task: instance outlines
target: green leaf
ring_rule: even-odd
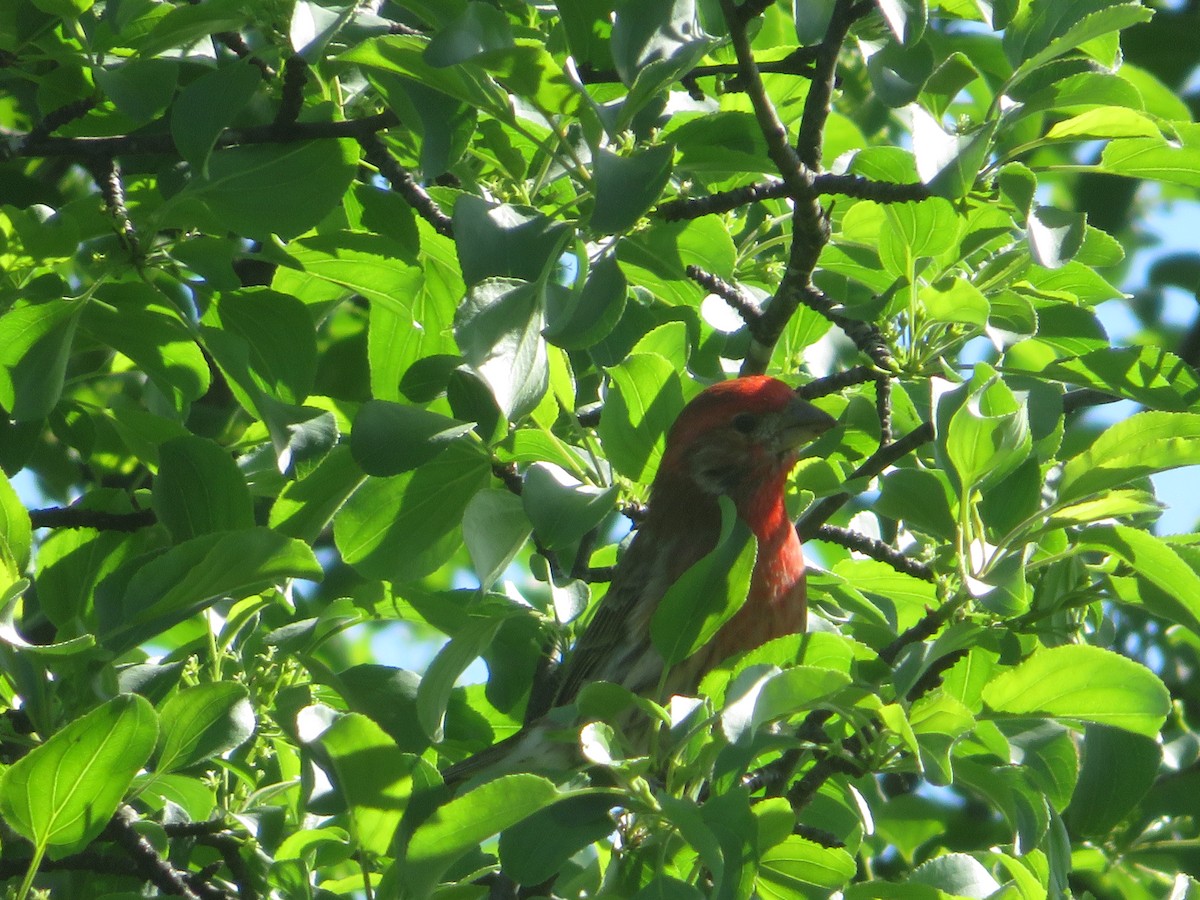
[[[928,11],[925,0],[880,0],[879,8],[889,28],[897,41],[904,45],[909,45],[920,39],[927,23]]]
[[[586,349],[607,336],[617,324],[626,306],[628,284],[613,252],[607,251],[591,264],[582,289],[571,292],[561,299],[562,295],[556,292],[547,294],[547,326],[543,333],[547,341],[565,349]]]
[[[1162,133],[1154,119],[1139,110],[1115,106],[1105,106],[1087,110],[1053,126],[1046,135],[1046,140],[1098,140],[1118,138],[1162,138]]]
[[[537,406],[549,386],[549,373],[546,346],[540,334],[544,324],[544,303],[539,285],[506,278],[488,278],[474,286],[456,313],[454,331],[458,343],[467,362],[488,385],[502,413],[511,420],[529,413]]]
[[[828,30],[835,4],[833,0],[798,0],[793,5],[793,18],[797,40],[802,45],[812,45],[820,43]]]
[[[319,581],[323,573],[309,546],[262,527],[204,535],[181,543],[146,562],[134,559],[109,577],[98,589],[96,603],[100,623],[99,642],[117,653],[125,652],[227,596],[246,597],[291,578]]]
[[[657,469],[665,444],[666,433],[685,405],[683,387],[676,369],[668,360],[657,354],[642,353],[628,355],[622,363],[607,370],[611,383],[599,429],[599,435],[609,461],[618,472],[637,482],[649,483]]]
[[[1156,501],[1153,495],[1147,491],[1132,489],[1115,489],[1093,498],[1053,508],[1046,522],[1046,528],[1054,528],[1072,525],[1088,524],[1104,519],[1137,515],[1158,513],[1163,509],[1163,505]]]
[[[1115,556],[1132,568],[1144,586],[1139,598],[1153,613],[1178,623],[1200,636],[1200,577],[1173,547],[1154,535],[1127,525],[1096,525],[1083,532],[1079,539],[1079,547],[1103,550]]]
[[[216,0],[199,7],[191,6],[175,7],[155,22],[149,34],[136,46],[141,56],[154,57],[166,50],[191,44],[221,31],[236,31],[246,26],[246,14],[244,4],[239,0]]]
[[[83,315],[80,328],[95,340],[120,352],[135,362],[173,403],[175,409],[181,411],[208,391],[211,380],[209,367],[191,329],[161,293],[145,283],[102,284],[95,292]]]
[[[851,683],[850,675],[836,670],[805,665],[795,665],[783,670],[762,675],[753,667],[732,680],[726,690],[726,703],[721,715],[722,732],[731,743],[747,740],[771,722],[813,707],[817,702]]]
[[[1153,473],[1187,465],[1200,464],[1200,414],[1156,412],[1142,412],[1115,424],[1102,433],[1089,448],[1066,462],[1058,488],[1059,503],[1094,495]]]
[[[387,236],[354,231],[346,231],[301,238],[288,245],[289,255],[304,268],[304,275],[281,269],[275,279],[276,286],[316,278],[330,289],[334,298],[358,293],[369,301],[368,355],[372,395],[381,400],[400,400],[398,387],[409,368],[424,356],[457,351],[448,328],[462,288],[455,264],[453,276],[459,283],[446,284],[441,276],[447,271],[441,259],[434,263],[428,256],[439,253],[437,246],[450,244],[439,235],[422,235],[421,266],[410,250]]]
[[[1200,382],[1194,369],[1180,358],[1160,347],[1102,348],[1079,356],[1059,359],[1042,367],[1042,374],[1051,379],[1103,391],[1136,401],[1151,408],[1175,412],[1186,412],[1200,403]]]
[[[162,227],[201,228],[211,234],[223,234],[231,230],[248,238],[269,241],[273,233],[284,239],[294,238],[313,227],[340,202],[353,180],[359,157],[357,144],[351,140],[321,140],[277,145],[246,145],[225,150],[209,158],[207,173],[196,173],[185,189],[172,197],[160,210]]]
[[[517,774],[500,777],[444,804],[428,819],[415,829],[401,865],[402,878],[406,889],[404,896],[415,898],[430,896],[433,888],[447,868],[472,847],[564,797],[549,780],[528,774]]]
[[[179,69],[178,61],[163,59],[131,59],[113,67],[94,69],[94,75],[97,85],[122,114],[128,118],[133,126],[140,126],[158,117],[168,108],[174,95]]]
[[[355,418],[351,441],[351,450],[355,461],[368,475],[385,477],[413,470],[435,458],[452,442],[471,431],[474,425],[417,407],[373,399],[363,405]]]
[[[993,712],[1011,715],[1039,715],[1111,726],[1152,738],[1157,735],[1170,710],[1170,695],[1157,676],[1140,664],[1107,650],[1089,645],[1065,645],[1037,651],[1017,666],[1001,672],[984,688],[983,699]]]
[[[290,481],[285,485],[271,509],[267,525],[280,533],[311,544],[315,541],[345,502],[357,489],[366,477],[354,461],[349,446],[339,443],[305,478]]]
[[[613,131],[623,130],[639,110],[664,88],[694,67],[705,54],[716,44],[716,40],[705,33],[701,25],[695,0],[641,0],[641,2],[623,5],[618,9],[612,26],[611,51],[616,70],[621,79],[630,88]]]
[[[431,65],[423,58],[428,44],[425,39],[406,35],[391,35],[366,39],[336,58],[341,61],[401,76],[418,84],[431,88],[507,122],[513,121],[513,113],[507,92],[483,71],[467,66],[438,68]]]
[[[1112,728],[1089,724],[1084,735],[1079,779],[1065,817],[1073,833],[1094,837],[1104,837],[1126,817],[1153,786],[1162,762],[1163,748],[1153,739]]]
[[[415,790],[434,786],[437,777],[430,765],[414,755],[402,752],[385,732],[368,717],[355,713],[342,716],[319,737],[318,742],[330,761],[333,779],[348,807],[351,833],[356,843],[366,852],[382,856],[390,852],[393,837]]]
[[[526,99],[533,107],[544,114],[578,116],[581,109],[582,92],[577,81],[567,74],[558,59],[548,51],[543,40],[539,38],[518,38],[512,47],[487,52],[478,58],[478,63],[499,80],[514,94]]]
[[[482,590],[488,591],[523,547],[532,530],[524,510],[524,500],[509,491],[501,489],[483,489],[471,498],[464,512],[463,529],[464,540]]]
[[[868,58],[867,70],[876,94],[883,103],[890,107],[899,108],[914,102],[933,73],[935,61],[933,51],[927,42],[923,41],[907,46],[889,43]],[[887,0],[894,6],[899,6],[903,0]]]
[[[1074,213],[1050,207],[1036,206],[1030,211],[1027,221],[1027,236],[1032,257],[1038,264],[1050,269],[1058,269],[1074,257],[1081,247],[1086,227],[1086,216],[1082,213]]]
[[[256,726],[256,720],[247,689],[241,683],[215,682],[198,685],[179,691],[162,706],[159,720],[160,728],[159,752],[155,772],[161,774],[178,771],[236,748],[250,738]]]
[[[968,385],[969,391],[964,402],[950,418],[946,438],[946,451],[962,484],[964,497],[970,490],[1000,481],[1024,461],[1032,445],[1027,408],[990,367],[980,364]]]
[[[513,37],[508,18],[501,10],[482,2],[468,2],[461,14],[438,31],[429,42],[424,54],[425,61],[432,66],[440,68],[467,61],[489,51],[504,49],[513,46]]]
[[[1176,135],[1171,141],[1161,136],[1154,138],[1132,138],[1110,141],[1101,154],[1099,171],[1134,178],[1143,178],[1193,187],[1200,186],[1200,125],[1181,123],[1172,123]]]
[[[436,744],[443,740],[446,708],[457,679],[466,669],[492,642],[507,616],[494,615],[470,619],[439,651],[430,664],[418,687],[416,702],[417,717],[426,735]]]
[[[334,518],[334,538],[344,560],[366,576],[402,582],[424,577],[444,564],[461,544],[461,521],[468,501],[481,489],[488,486],[491,471],[487,456],[477,446],[454,442],[438,457],[415,470],[385,479],[368,478]]]
[[[572,230],[566,223],[553,220],[533,209],[489,202],[481,198],[463,194],[456,200],[453,216],[455,241],[464,281],[471,287],[489,277],[514,279],[530,282],[540,282],[546,278],[572,234]]]
[[[85,304],[79,301],[53,300],[47,302],[16,304],[0,317],[0,404],[15,422],[43,419],[56,405],[61,394],[76,327]]]
[[[16,628],[17,608],[23,594],[30,588],[30,581],[25,578],[17,578],[0,590],[0,641],[18,650],[50,656],[68,656],[89,650],[95,646],[95,638],[89,633],[64,641],[47,644],[34,644],[26,640]]]
[[[655,610],[650,626],[651,639],[669,667],[686,659],[706,644],[741,607],[746,598],[757,552],[757,541],[749,526],[737,516],[731,501],[723,495],[720,499],[722,518],[720,535],[713,550],[689,567],[666,591]]]
[[[0,539],[16,566],[16,571],[11,574],[14,578],[26,569],[29,563],[32,544],[32,528],[29,514],[7,476],[0,470]],[[42,551],[39,547],[39,564]],[[43,540],[41,547],[46,546]]]
[[[702,900],[705,896],[699,889],[686,882],[670,876],[660,874],[653,878],[631,896],[631,900]]]
[[[920,287],[918,294],[927,315],[931,321],[953,324],[967,324],[985,328],[988,324],[991,307],[985,295],[964,278],[955,278]]]
[[[960,223],[952,205],[939,196],[919,203],[888,204],[883,210],[888,227],[880,229],[879,255],[891,275],[909,278],[916,260],[941,254],[952,248],[956,241]]]
[[[997,120],[990,120],[970,132],[950,134],[944,131],[940,123],[918,105],[910,106],[913,117],[913,143],[918,174],[934,195],[952,200],[963,197],[972,187],[988,155],[997,126]]]
[[[1008,57],[1017,67],[1008,83],[1010,87],[1017,84],[1045,63],[1077,49],[1086,42],[1148,20],[1154,13],[1140,4],[1115,0],[1076,0],[1069,4],[1033,4],[1023,9],[1005,35],[1003,44]]]
[[[339,673],[337,677],[337,689],[352,712],[365,714],[389,735],[399,748],[407,753],[422,753],[429,745],[416,716],[416,696],[421,676],[403,669],[368,663],[354,666]]]
[[[992,896],[1001,886],[979,861],[964,853],[948,853],[931,859],[914,869],[909,879],[909,883],[929,885],[952,896],[981,897]]]
[[[614,508],[618,492],[618,485],[601,488],[583,483],[558,466],[539,462],[529,467],[524,474],[522,497],[525,512],[544,545],[553,550],[568,548],[600,523]]]
[[[244,478],[230,454],[213,442],[200,437],[189,436],[171,439],[159,447],[159,469],[153,486],[153,507],[159,522],[167,528],[174,542],[179,543],[202,534],[253,527],[254,519],[252,500]]]
[[[146,763],[155,745],[157,730],[154,710],[143,697],[128,694],[117,697],[72,722],[9,767],[0,778],[0,811],[8,825],[41,849],[47,848],[52,859],[59,859],[82,850],[103,831],[139,769]]]
[[[541,884],[554,876],[578,852],[593,843],[602,840],[613,832],[614,820],[610,811],[613,801],[612,796],[591,794],[565,798],[533,814],[502,832],[499,841],[499,852],[502,870],[515,881],[522,884]]]
[[[654,205],[670,177],[674,148],[669,145],[657,145],[624,158],[601,148],[594,160],[594,176],[593,191],[596,197],[589,224],[592,230],[599,234],[613,234],[629,230]]]
[[[854,876],[857,868],[853,856],[843,848],[827,848],[797,835],[789,835],[784,841],[767,850],[760,859],[756,887],[757,895],[767,900],[788,900],[795,897],[813,896],[813,888],[823,893],[839,890]]]
[[[244,60],[216,68],[194,80],[182,90],[172,106],[171,119],[171,132],[174,143],[185,160],[202,176],[207,176],[209,160],[219,134],[232,123],[263,82],[263,73]]]
[[[249,371],[258,389],[285,404],[300,404],[312,390],[317,364],[317,349],[313,318],[307,307],[295,297],[266,288],[248,288],[214,297],[201,322],[241,338],[247,346]]]

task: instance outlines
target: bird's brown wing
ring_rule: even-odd
[[[608,591],[565,662],[553,706],[561,706],[573,702],[584,685],[592,681],[603,680],[621,684],[635,693],[644,693],[656,687],[662,672],[662,660],[650,642],[650,621],[663,594],[682,573],[711,549],[688,532],[670,531],[665,539],[663,530],[643,527],[621,558]]]

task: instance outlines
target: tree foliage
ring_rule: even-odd
[[[35,0],[0,5],[0,466],[1,871],[13,895],[204,897],[586,896],[680,898],[1185,897],[1199,868],[1200,556],[1197,534],[1158,536],[1153,474],[1200,462],[1200,334],[1164,314],[1164,297],[1200,286],[1200,255],[1160,258],[1142,285],[1126,254],[1144,243],[1146,211],[1200,188],[1200,126],[1182,91],[1200,56],[1197,6],[1105,0],[559,0],[418,0],[365,7],[313,0]],[[700,387],[737,371],[783,376],[840,421],[796,468],[788,501],[824,567],[810,575],[813,628],[723,663],[692,697],[660,705],[592,684],[560,722],[589,765],[567,778],[537,766],[448,789],[438,771],[518,731],[529,699],[602,595],[628,521],[637,520],[671,420]],[[664,646],[679,634],[689,612],[677,595],[654,624]],[[1122,307],[1138,326],[1111,338],[1100,309]]]

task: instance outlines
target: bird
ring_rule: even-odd
[[[447,768],[442,777],[451,785],[491,769],[516,770],[523,761],[546,757],[542,712],[574,703],[584,685],[599,680],[617,683],[634,693],[658,700],[676,694],[693,694],[705,673],[730,655],[754,648],[773,638],[805,631],[807,615],[805,564],[800,541],[784,504],[786,481],[803,447],[837,424],[833,417],[800,397],[784,381],[760,374],[721,381],[704,389],[683,408],[671,428],[649,494],[649,508],[614,571],[608,591],[558,671],[552,699],[527,715],[525,727],[513,736]],[[666,672],[663,658],[650,640],[650,623],[663,595],[682,574],[717,546],[721,528],[720,497],[730,498],[738,516],[755,533],[757,552],[746,601],[704,647]]]

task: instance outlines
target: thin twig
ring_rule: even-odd
[[[276,114],[273,124],[278,127],[295,123],[303,107],[303,95],[308,79],[308,63],[298,55],[289,56],[283,66],[283,78],[281,102]]]
[[[809,169],[815,171],[820,168],[825,124],[831,111],[837,60],[850,28],[867,10],[849,0],[837,0],[823,39],[816,49],[816,65],[817,71],[805,100],[796,147],[797,155]]]
[[[93,171],[93,176],[104,202],[106,210],[112,218],[120,241],[135,262],[139,264],[142,260],[142,253],[135,228],[130,218],[126,204],[120,166],[114,157],[102,162],[98,162]]]
[[[98,101],[95,97],[88,97],[73,101],[51,111],[25,136],[23,143],[37,142],[49,136],[57,129],[87,114],[91,109],[95,107]]]
[[[183,897],[187,900],[201,900],[200,896],[189,887],[182,875],[166,860],[159,856],[154,847],[133,828],[139,817],[130,806],[122,805],[116,812],[108,826],[114,841],[127,852],[137,867],[140,875],[145,878],[166,894]]]
[[[113,157],[131,154],[163,154],[177,157],[178,153],[173,137],[168,133],[132,134],[104,137],[36,137],[33,132],[25,134],[7,129],[0,129],[0,139],[17,147],[14,157],[54,157],[65,156],[86,158]],[[358,139],[396,126],[400,121],[390,110],[375,115],[357,119],[327,122],[296,122],[285,125],[272,124],[238,129],[226,129],[217,137],[216,148],[256,144],[275,144],[314,140],[349,138]]]
[[[711,293],[719,297],[738,313],[745,324],[753,330],[762,317],[762,312],[758,305],[735,286],[695,265],[688,265],[685,270],[687,276]]]
[[[892,381],[888,375],[884,374],[876,379],[876,408],[880,429],[880,446],[890,444],[893,440]]]
[[[698,198],[679,198],[663,203],[656,208],[655,215],[667,221],[698,218],[705,215],[721,213],[752,203],[789,196],[786,184],[777,178],[764,181]],[[884,203],[898,203],[924,200],[932,195],[923,183],[901,183],[881,182],[855,175],[819,174],[812,178],[812,191],[818,195],[838,195]]]
[[[812,381],[800,386],[796,390],[797,395],[806,400],[810,400],[829,395],[851,386],[876,381],[879,376],[879,371],[870,366],[859,365]]]
[[[830,542],[864,554],[878,561],[883,562],[900,572],[930,582],[935,582],[934,572],[928,565],[912,559],[883,542],[860,533],[827,524],[819,526],[815,539]]]
[[[805,78],[813,76],[814,48],[799,48],[781,59],[758,64],[760,71],[772,74],[792,75]],[[740,73],[736,65],[724,64],[710,64],[696,67],[680,77],[681,84],[694,83],[697,78],[727,75],[736,76]],[[578,66],[577,70],[580,80],[585,84],[621,84],[622,80],[617,72],[611,69],[596,69],[585,63]],[[726,90],[737,89],[727,83]]]
[[[858,467],[849,477],[849,481],[872,478],[934,437],[933,424],[925,423],[891,444],[881,447]],[[826,498],[813,505],[798,521],[796,527],[802,540],[808,540],[815,536],[822,525],[851,498],[851,494],[844,492]]]
[[[373,133],[359,138],[366,159],[379,170],[380,174],[389,181],[393,190],[402,196],[414,210],[433,226],[436,231],[446,237],[453,237],[453,223],[451,218],[445,214],[433,199],[413,178],[411,174],[392,157],[378,134]]]
[[[130,532],[154,525],[157,520],[153,510],[147,508],[128,513],[115,513],[78,507],[46,508],[29,511],[33,528],[93,528],[99,530]]]

